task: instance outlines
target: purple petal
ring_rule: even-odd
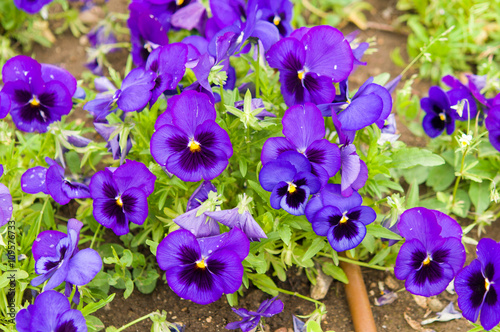
[[[30,57],[23,55],[18,55],[8,60],[4,65],[2,69],[2,79],[5,84],[9,82],[13,82],[19,80],[28,83],[31,81],[41,79],[41,65],[35,60]]]
[[[49,193],[56,202],[61,205],[65,205],[71,200],[65,193],[62,189],[62,186],[65,180],[64,177],[64,170],[61,166],[57,165],[53,165],[48,169],[46,178],[47,182],[47,189]]]
[[[229,250],[235,253],[239,258],[240,262],[244,260],[248,256],[250,245],[249,241],[247,237],[241,230],[237,228],[232,228],[229,232],[214,236],[197,239],[200,245],[202,257],[203,256],[209,257],[211,253],[210,249],[214,252],[221,250]]]
[[[171,22],[172,25],[178,28],[189,30],[191,30],[198,26],[200,22],[205,15],[206,18],[206,11],[205,6],[201,3],[197,2],[193,2],[185,7],[179,9],[172,15]]]
[[[94,249],[87,248],[80,251],[70,259],[66,281],[78,286],[83,286],[90,282],[97,274],[101,270],[102,266],[102,260],[99,254]]]
[[[353,102],[357,98],[361,96],[365,96],[371,94],[373,94],[381,98],[382,102],[382,107],[380,115],[377,121],[383,121],[388,117],[391,112],[392,108],[392,98],[388,90],[384,87],[374,83],[370,83],[365,86],[360,88],[353,98]]]
[[[280,70],[289,70],[295,72],[295,76],[297,76],[297,71],[302,70],[305,62],[306,53],[304,46],[299,40],[292,38],[284,38],[271,47],[267,53],[266,58],[268,62],[270,67]]]
[[[168,270],[175,267],[182,266],[193,263],[200,259],[201,259],[201,251],[198,242],[193,234],[187,230],[178,230],[171,233],[161,241],[157,248],[157,253],[156,257],[158,262],[159,267],[163,270]]]
[[[136,68],[129,73],[125,78],[122,84],[121,93],[117,101],[118,107],[125,112],[141,111],[147,104],[151,97],[151,91],[155,85],[155,81],[157,74],[151,71],[147,71],[141,68]]]
[[[291,143],[295,145],[299,152],[304,152],[314,141],[322,139],[325,134],[325,130],[324,119],[319,109],[313,103],[307,103],[304,105],[297,105],[290,108],[286,111],[282,120],[283,128],[283,133]]]
[[[105,92],[109,91],[113,92],[117,90],[117,89],[114,85],[107,77],[102,76],[100,77],[96,77],[94,80],[95,89],[100,92]]]
[[[474,119],[477,114],[477,107],[476,102],[474,98],[468,89],[454,89],[447,92],[447,94],[451,106],[456,105],[463,100],[466,100],[465,106],[463,110],[462,116],[459,116],[457,112],[453,110],[452,116],[459,120],[464,121],[468,119]]]
[[[294,151],[287,151],[282,153],[278,156],[277,160],[282,161],[286,161],[290,163],[296,170],[298,172],[310,172],[311,170],[311,164],[307,158],[301,153]]]
[[[422,125],[425,132],[430,138],[434,138],[438,136],[443,132],[446,125],[446,123],[440,119],[437,115],[430,113],[429,113],[424,116]]]
[[[11,108],[11,103],[9,95],[6,94],[0,91],[0,119],[5,118],[9,112]]]
[[[263,167],[259,174],[259,181],[264,190],[268,191],[272,191],[275,186],[281,181],[288,182],[292,181],[294,176],[296,172],[295,168],[289,162],[285,161],[275,160],[277,161],[271,161],[263,166]]]
[[[261,160],[262,164],[266,164],[271,161],[277,159],[279,155],[286,151],[290,150],[295,151],[296,149],[294,145],[284,137],[272,137],[267,139],[262,149],[261,156]]]
[[[265,301],[260,305],[258,310],[257,311],[257,312],[262,314],[262,316],[266,317],[270,317],[280,313],[284,310],[284,306],[283,302],[276,297],[273,298]]]
[[[370,207],[366,206],[360,206],[350,209],[347,215],[348,217],[357,221],[358,221],[364,225],[367,225],[373,222],[376,218],[376,214],[374,210]]]
[[[189,137],[193,137],[195,134],[196,128],[207,120],[215,120],[216,116],[216,112],[214,106],[205,94],[194,91],[186,91],[176,98],[174,97],[169,100],[169,103],[172,103],[172,113],[174,125],[185,132]]]
[[[413,239],[417,239],[427,247],[429,247],[428,243],[434,242],[441,232],[442,228],[437,222],[436,216],[432,211],[425,208],[417,207],[405,211],[400,217],[400,221],[397,226],[400,232],[401,236],[405,237],[407,241]]]
[[[42,293],[36,297],[31,314],[31,318],[30,331],[34,330],[43,331],[55,331],[57,326],[59,316],[63,313],[71,309],[68,299],[62,294],[58,292],[49,290]]]
[[[305,152],[306,156],[311,163],[313,170],[313,174],[318,175],[322,171],[317,168],[321,167],[328,173],[328,177],[332,177],[339,171],[341,164],[341,152],[337,145],[334,144],[325,139],[321,139],[311,143]]]
[[[337,224],[342,217],[342,213],[337,207],[331,206],[327,206],[322,208],[314,214],[312,218],[307,219],[312,223],[312,227],[314,231],[317,235],[323,236],[327,236],[330,229],[332,227],[336,224],[331,221],[335,220]],[[308,206],[309,209],[309,203]]]
[[[343,35],[338,29],[328,26],[317,26],[312,28],[301,38],[301,42],[305,45],[306,51],[306,65],[309,70],[319,75],[331,77],[335,82],[339,82],[347,78],[353,68],[353,63],[354,57],[348,41],[344,39]]]
[[[281,199],[280,204],[281,208],[293,215],[297,216],[305,214],[305,209],[310,193],[310,189],[306,186],[300,186],[302,187],[297,187],[296,191],[292,194],[288,193]]]
[[[275,209],[280,209],[281,207],[281,201],[284,196],[285,196],[288,189],[288,183],[283,181],[281,181],[274,186],[271,193],[270,200],[271,207]]]
[[[73,75],[66,70],[56,66],[49,64],[41,64],[41,72],[43,80],[47,83],[53,80],[57,81],[63,84],[67,89],[72,96],[74,95],[77,87],[77,82]]]
[[[251,37],[257,38],[263,44],[264,50],[268,50],[280,40],[280,36],[279,31],[274,24],[262,20],[258,20],[255,24]]]
[[[459,307],[462,311],[463,316],[470,321],[476,322],[479,316],[480,311],[483,305],[484,295],[485,291],[480,288],[484,285],[485,281],[481,271],[481,265],[480,260],[476,259],[471,262],[471,264],[460,271],[457,275],[454,282],[455,290],[459,296],[457,301]],[[475,286],[480,286],[477,290]]]
[[[187,212],[201,205],[201,203],[207,200],[208,199],[208,195],[210,191],[217,193],[217,188],[209,181],[203,181],[201,185],[195,190],[189,199],[187,203],[186,212]]]
[[[75,309],[71,309],[66,311],[59,316],[58,322],[58,326],[55,331],[59,331],[68,328],[72,328],[72,331],[77,332],[87,332],[87,326],[86,321],[83,315],[80,311]]]
[[[461,240],[463,232],[461,227],[456,220],[441,212],[436,210],[430,210],[436,217],[437,223],[441,226],[442,230],[441,231],[440,236],[444,238],[451,237],[457,238],[457,239]]]
[[[53,257],[57,256],[56,247],[61,239],[68,235],[64,233],[59,231],[55,231],[47,230],[49,231],[44,231],[39,234],[34,242],[33,241],[32,251],[35,261],[39,260],[42,256]]]
[[[344,223],[340,223],[333,227],[329,229],[327,236],[328,240],[330,244],[334,250],[339,252],[352,249],[356,247],[361,243],[364,238],[366,234],[366,227],[362,223],[351,220],[346,220],[348,221]]]
[[[136,188],[141,189],[148,197],[154,190],[154,186],[156,177],[143,163],[131,160],[127,160],[125,164],[119,167],[113,174],[113,178],[117,186],[119,191],[123,193],[130,188]]]
[[[327,184],[321,192],[322,201],[324,205],[330,205],[338,207],[340,211],[345,212],[349,210],[362,204],[362,199],[360,193],[354,192],[351,196],[347,197],[342,196],[341,189],[340,185],[336,184]]]
[[[187,136],[183,131],[172,125],[164,125],[156,130],[153,134],[151,140],[150,146],[151,154],[156,161],[161,165],[166,165],[167,161],[173,154],[178,153],[188,148],[189,140]]]
[[[224,151],[224,152],[228,160],[233,154],[233,150],[232,145],[230,141],[229,136],[226,131],[219,126],[215,121],[211,120],[207,120],[197,127],[194,135],[195,140],[201,144],[202,149],[207,148],[215,147],[220,150]]]
[[[207,217],[207,216],[204,212],[199,216],[195,216],[198,212],[199,208],[195,208],[177,217],[173,220],[176,224],[185,229],[189,231],[198,238],[212,236],[220,234],[220,228],[218,223],[212,219]]]
[[[12,212],[13,207],[12,202],[12,197],[8,188],[4,185],[0,183],[0,227],[8,223],[10,220],[12,216]]]
[[[147,197],[143,190],[135,187],[130,187],[121,195],[121,199],[123,203],[123,211],[127,220],[136,224],[142,225],[146,219],[148,215],[148,208]]]
[[[41,192],[48,194],[46,183],[46,174],[49,169],[41,166],[37,166],[29,169],[21,176],[21,186],[23,191],[30,194],[35,194]]]
[[[92,199],[113,199],[119,194],[118,188],[113,178],[113,174],[107,169],[98,172],[92,176],[89,187]]]
[[[415,253],[420,252],[426,253],[426,249],[422,243],[417,239],[407,239],[405,243],[402,246],[398,254],[394,271],[396,278],[403,280],[407,279],[410,274],[414,273],[417,267],[413,266],[414,261],[413,256],[414,258]]]
[[[338,114],[338,118],[341,124],[343,130],[360,130],[376,122],[381,116],[384,106],[382,98],[378,95],[374,94],[367,94],[369,95],[364,95],[352,100],[352,101],[345,110]]]

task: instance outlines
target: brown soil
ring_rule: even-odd
[[[151,295],[145,295],[135,291],[126,301],[123,297],[123,291],[115,290],[117,295],[114,301],[96,314],[106,325],[118,327],[156,310],[164,310],[168,313],[167,320],[184,324],[187,331],[225,331],[224,327],[228,322],[238,320],[238,316],[232,312],[224,297],[212,304],[204,306],[180,299],[161,279],[156,289]],[[376,37],[378,52],[364,58],[369,64],[365,67],[360,67],[352,79],[353,86],[358,86],[364,82],[366,78],[388,71],[393,78],[400,73],[402,69],[393,64],[388,54],[396,47],[400,47],[405,54],[406,35],[385,30],[398,15],[395,6],[396,0],[369,0],[375,10],[367,15],[370,26],[375,27],[361,32],[360,38]],[[33,53],[39,62],[56,64],[68,70],[79,79],[85,68],[85,40],[75,38],[67,32],[57,38],[56,44],[50,50],[35,46]],[[427,310],[418,306],[410,293],[404,291],[398,293],[398,298],[394,303],[380,307],[372,306],[374,316],[379,331],[413,331],[404,318],[405,313],[418,322],[423,320]],[[343,285],[334,281],[324,301],[328,312],[321,324],[324,330],[345,331],[354,331],[345,297]],[[284,302],[285,308],[282,313],[267,320],[269,331],[289,332],[292,328],[292,315],[306,315],[314,311],[314,305],[307,301],[291,296],[280,294],[279,298]],[[278,286],[308,296],[310,285],[304,273],[299,273],[294,269],[289,269],[287,282],[283,283],[278,282]],[[392,273],[367,269],[362,269],[371,303],[379,296],[378,282],[390,277],[394,279]],[[252,288],[247,290],[244,297],[240,299],[239,306],[252,310],[256,310],[260,302],[270,297],[257,289]],[[463,318],[452,322],[431,324],[429,328],[439,331],[468,331],[472,326]],[[400,124],[398,129],[402,135],[401,140],[411,145],[425,145],[426,139],[414,136]],[[126,12],[127,0],[110,0],[107,6],[111,11]],[[112,62],[117,70],[122,70],[127,56],[126,51],[113,55]],[[128,331],[150,331],[151,321],[144,321],[125,330]],[[428,82],[417,82],[414,92],[421,97],[426,94],[429,86]],[[453,300],[456,308],[456,297],[445,292],[437,297],[444,305]],[[488,235],[500,241],[500,225],[495,225]],[[351,24],[342,29],[346,34],[356,28]],[[404,282],[397,281],[398,289],[404,288]],[[76,116],[86,117],[81,110]],[[474,258],[470,256],[468,261]]]

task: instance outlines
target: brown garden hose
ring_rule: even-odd
[[[347,300],[351,314],[355,332],[377,332],[377,331],[364,281],[362,275],[361,270],[359,266],[351,263],[341,261],[340,266],[344,271],[349,281],[349,283],[345,285],[345,289]]]

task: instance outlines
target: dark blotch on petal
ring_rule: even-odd
[[[69,320],[64,322],[56,328],[55,332],[73,332],[77,331],[77,328],[74,324],[73,320]]]
[[[182,246],[179,251],[181,254],[178,259],[182,262],[183,265],[189,265],[193,264],[199,259],[199,255],[197,251],[193,248],[188,246]]]
[[[177,152],[181,152],[185,150],[188,146],[189,140],[187,137],[179,136],[176,135],[169,139],[168,138],[167,144],[168,144],[170,148]]]
[[[47,107],[54,107],[55,105],[55,101],[56,97],[54,93],[43,93],[39,96],[40,102],[41,104]]]
[[[342,218],[342,216],[338,215],[334,215],[330,216],[328,220],[331,225],[334,226],[338,225],[340,221]]]
[[[334,238],[338,241],[342,240],[344,238],[351,239],[357,236],[359,232],[354,222],[348,220],[347,222],[343,223],[339,223],[333,230],[333,234]]]
[[[468,288],[473,292],[469,300],[473,308],[479,308],[482,304],[484,296],[486,290],[485,279],[480,271],[476,271],[468,278],[467,283]],[[494,289],[491,286],[490,290]]]
[[[31,92],[26,90],[15,90],[13,100],[19,104],[27,104],[31,100],[32,96]]]
[[[280,198],[281,197],[282,197],[286,195],[288,191],[288,185],[286,185],[280,188],[278,188],[277,192]]]
[[[300,205],[304,203],[307,198],[306,196],[306,192],[304,189],[297,187],[295,192],[291,193],[287,192],[286,195],[286,204],[290,207],[294,209],[297,209]]]
[[[434,252],[433,251],[432,257],[433,261],[437,262],[438,263],[442,263],[446,262],[450,254],[450,250],[448,249],[439,249]]]
[[[350,219],[355,220],[359,220],[361,212],[359,211],[356,211],[348,213],[345,215]]]
[[[498,295],[494,287],[490,287],[484,299],[484,302],[490,306],[494,306],[497,303],[498,299]]]
[[[446,124],[445,121],[441,120],[439,116],[435,116],[431,121],[431,123],[432,127],[440,131],[443,131],[445,127]]]
[[[489,280],[493,280],[495,276],[495,271],[494,266],[490,261],[486,266],[484,270],[484,276]]]
[[[422,266],[424,260],[426,259],[427,255],[428,254],[423,251],[417,251],[412,253],[411,261],[411,265],[413,269],[417,270],[418,269]]]
[[[134,212],[135,209],[134,209],[137,202],[137,200],[132,196],[126,195],[121,196],[121,197],[123,204],[123,210],[128,213],[130,213]]]
[[[117,224],[121,225],[125,225],[126,223],[126,218],[124,213],[122,209],[117,203],[115,199],[114,198],[109,200],[108,200],[104,206],[103,212],[109,217],[111,218],[116,217],[117,223]]]
[[[298,187],[302,187],[301,186],[307,185],[307,180],[304,178],[300,179],[299,179],[293,183]]]
[[[325,161],[324,151],[323,150],[315,149],[308,149],[307,152],[307,156],[308,160],[312,163],[321,164]]]
[[[435,261],[431,260],[431,262],[426,265],[422,265],[422,268],[416,272],[415,281],[417,285],[424,285],[427,280],[432,284],[440,280],[443,276],[443,269],[440,264]]]
[[[201,146],[203,151],[203,148],[209,148],[214,146],[216,142],[216,138],[214,132],[210,132],[206,131],[208,132],[202,132],[196,135],[195,140],[200,143]]]

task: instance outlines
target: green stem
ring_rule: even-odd
[[[256,70],[256,79],[255,83],[256,87],[256,98],[260,98],[260,48],[258,42],[256,46],[257,47],[257,51]]]
[[[221,116],[224,113],[225,109],[224,95],[223,93],[224,91],[222,83],[221,82],[219,86],[220,90],[220,95],[221,99],[220,104],[220,108]]]
[[[99,224],[94,234],[92,241],[91,240],[90,248],[92,248],[95,242],[97,235],[99,232],[101,228],[101,224]]]
[[[468,148],[467,146],[466,148],[463,152],[461,163],[460,172],[460,174],[456,179],[453,191],[452,207],[455,203],[457,190],[461,179],[463,170],[464,168],[465,158],[467,154]]]
[[[357,265],[374,269],[384,271],[392,270],[395,268],[391,267],[386,267],[375,265],[370,265],[370,264],[355,260],[344,257],[343,257],[339,255],[338,258],[339,261],[341,261],[354,264]]]
[[[270,289],[275,290],[282,293],[298,297],[303,299],[314,303],[317,305],[324,306],[324,305],[322,302],[318,301],[306,296],[300,294],[296,292],[289,291],[284,289],[268,285],[266,285],[266,288]]]
[[[150,313],[137,319],[123,326],[116,330],[116,332],[122,331],[127,328],[139,322],[149,318],[154,314],[152,313]]]

